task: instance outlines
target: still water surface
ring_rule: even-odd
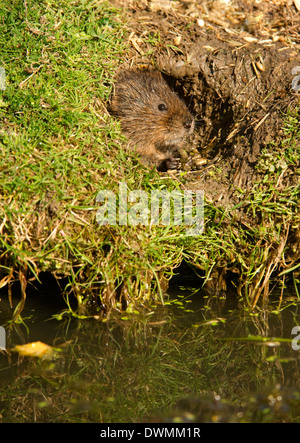
[[[83,320],[66,318],[60,321],[52,318],[53,304],[49,305],[42,294],[28,299],[23,314],[24,324],[9,326],[6,322],[11,314],[5,293],[1,294],[0,313],[0,325],[5,325],[7,353],[0,353],[0,421],[8,422],[183,422],[300,422],[300,377],[299,373],[300,351],[300,336],[292,335],[292,327],[300,325],[299,302],[296,297],[282,304],[278,311],[278,300],[270,303],[267,309],[254,312],[242,310],[232,295],[220,299],[205,297],[201,292],[193,293],[178,287],[166,305],[136,313],[117,315],[106,322],[89,319]],[[51,360],[25,357],[11,351],[15,345],[39,341],[59,349]]]

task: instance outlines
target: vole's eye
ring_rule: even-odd
[[[158,110],[161,111],[167,111],[167,106],[163,103],[162,103],[158,105]]]

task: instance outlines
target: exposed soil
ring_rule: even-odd
[[[113,1],[115,5],[125,9],[130,33],[129,40],[132,45],[132,52],[124,64],[132,66],[153,65],[164,73],[167,80],[185,100],[196,117],[197,128],[183,155],[183,169],[188,170],[189,188],[204,189],[207,197],[227,205],[230,201],[229,188],[241,187],[247,189],[258,179],[254,167],[260,156],[262,148],[271,142],[281,140],[282,112],[299,104],[300,86],[300,33],[300,13],[297,2],[289,1],[218,1],[170,1]],[[221,172],[221,177],[213,178],[208,173],[215,164]]]

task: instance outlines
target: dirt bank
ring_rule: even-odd
[[[88,8],[80,0],[62,5],[54,0],[52,8],[32,2],[32,8],[25,3],[13,4],[7,1],[0,35],[6,84],[1,92],[0,113],[0,145],[2,154],[0,161],[0,207],[4,215],[0,225],[0,286],[10,287],[15,280],[20,281],[22,299],[15,309],[14,319],[18,318],[26,299],[26,288],[44,271],[67,281],[64,294],[67,301],[75,295],[81,313],[100,312],[143,305],[153,300],[163,302],[167,280],[182,263],[188,264],[200,277],[198,287],[204,284],[219,295],[230,281],[240,296],[254,307],[261,298],[268,299],[271,280],[284,286],[289,278],[297,291],[300,252],[299,175],[299,106],[300,46],[298,1],[274,2],[202,1],[134,1],[90,2]],[[186,102],[197,121],[196,129],[181,153],[182,169],[172,174],[159,174],[156,170],[144,167],[135,153],[126,149],[128,142],[121,133],[119,124],[107,111],[117,71],[131,66],[150,66],[161,70],[166,80]],[[117,196],[121,182],[126,182],[130,190],[200,189],[205,191],[205,229],[203,235],[186,237],[184,226],[171,225],[98,225],[99,191],[110,190]]]
[[[249,188],[260,176],[254,169],[264,147],[273,142],[279,143],[282,137],[283,113],[299,104],[300,74],[300,13],[293,2],[227,2],[217,1],[192,2],[182,1],[173,2],[141,1],[113,2],[119,6],[126,8],[127,25],[131,32],[129,38],[132,45],[132,53],[127,55],[126,65],[153,65],[162,71],[170,83],[186,101],[198,121],[194,137],[186,146],[190,157],[182,167],[186,170],[199,170],[200,174],[188,174],[188,179],[197,188],[201,188],[215,201],[224,200],[227,205],[231,186]],[[216,181],[208,173],[213,165],[217,165],[223,171]],[[288,177],[292,184],[296,177]]]

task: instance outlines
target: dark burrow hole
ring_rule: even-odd
[[[203,76],[200,74],[196,77],[179,79],[163,74],[164,78],[172,90],[174,90],[184,102],[195,118],[195,125],[194,136],[196,139],[196,146],[200,154],[209,159],[214,158],[220,151],[224,157],[230,156],[232,151],[230,141],[227,141],[228,137],[233,130],[235,122],[235,118],[233,108],[231,102],[231,97],[221,98],[212,88],[208,86]]]
[[[50,318],[54,315],[59,314],[68,308],[64,296],[64,290],[68,289],[69,280],[66,276],[58,280],[49,272],[42,272],[39,276],[39,282],[30,280],[26,289],[26,299],[25,306],[21,314],[23,318],[33,315],[45,320]],[[203,287],[205,274],[184,261],[174,271],[174,275],[170,280],[168,285],[162,289],[163,293],[167,293],[172,295],[172,297],[176,297],[176,291],[179,295],[183,289],[187,294],[191,287],[197,292],[196,297],[201,299],[204,295],[215,296],[221,295],[212,289],[213,285]],[[1,304],[0,315],[1,323],[6,322],[11,320],[15,309],[21,299],[21,290],[20,283],[17,281],[11,284],[12,302],[12,309],[9,305],[8,300],[8,285],[0,290],[0,298]],[[105,314],[105,308],[101,305],[101,301],[96,291],[94,296],[90,294],[85,304],[82,308],[86,310],[85,314],[92,315]],[[116,301],[120,302],[123,310],[126,309],[127,303],[122,296],[123,281],[120,279],[115,282]],[[75,295],[69,290],[68,302],[75,313],[78,307]],[[153,281],[152,289],[158,292],[157,283]],[[232,277],[228,276],[229,289],[230,290]]]
[[[21,314],[22,318],[30,315],[31,311],[40,311],[42,317],[48,318],[66,309],[66,303],[62,294],[68,283],[68,278],[63,278],[58,280],[49,272],[41,272],[39,275],[40,282],[36,281],[29,281],[26,290],[26,299],[24,308]],[[8,321],[12,319],[13,312],[21,299],[21,289],[19,281],[16,281],[11,284],[11,295],[12,307],[9,306],[9,297],[8,286],[6,286],[0,290],[0,300],[5,303],[1,303],[0,314],[1,321]],[[74,296],[70,296],[71,303],[76,307],[75,298]]]

